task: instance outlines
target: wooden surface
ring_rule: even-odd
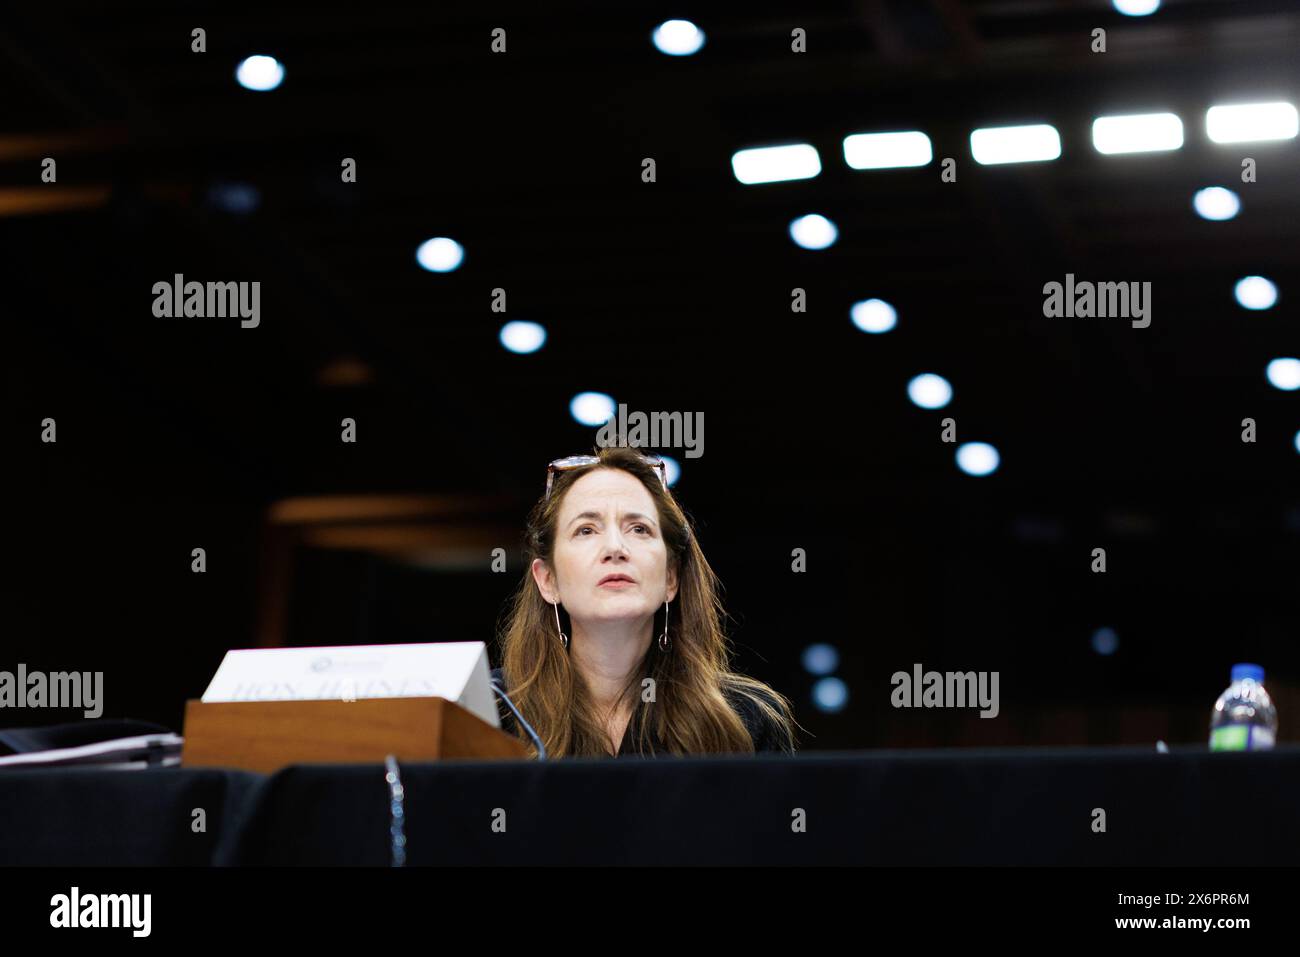
[[[214,703],[187,701],[181,764],[186,767],[223,767],[270,773],[293,763],[382,763],[389,753],[402,762],[454,759],[519,759],[528,756],[524,743],[492,726],[453,702],[434,697],[380,699]]]

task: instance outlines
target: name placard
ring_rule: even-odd
[[[391,697],[439,697],[455,702],[495,727],[501,726],[490,682],[488,652],[484,642],[448,642],[438,643],[229,650],[201,699],[204,703],[300,700],[351,700]]]

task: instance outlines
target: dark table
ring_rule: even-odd
[[[1012,749],[806,753],[796,756],[586,759],[545,762],[449,762],[403,766],[408,864],[818,864],[1225,865],[1238,863],[1245,846],[1256,864],[1300,864],[1300,746],[1287,746],[1265,754],[1211,754],[1199,749],[1160,754],[1148,749]],[[380,765],[303,765],[269,776],[233,771],[170,768],[145,771],[27,770],[0,773],[0,865],[390,864],[389,791]],[[1105,812],[1105,832],[1094,831],[1095,808]],[[195,832],[196,808],[205,811],[206,831]]]

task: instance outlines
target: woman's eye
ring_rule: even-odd
[[[583,525],[574,532],[575,536],[586,537],[581,534],[584,532],[590,530],[594,531],[594,527],[590,525]],[[635,530],[639,530],[645,534],[649,534],[650,530],[648,526],[639,523],[631,527]]]

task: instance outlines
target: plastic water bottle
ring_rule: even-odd
[[[1210,750],[1215,751],[1265,750],[1273,747],[1277,728],[1276,709],[1263,685],[1264,669],[1256,664],[1240,663],[1232,667],[1230,685],[1215,702],[1211,719]]]

